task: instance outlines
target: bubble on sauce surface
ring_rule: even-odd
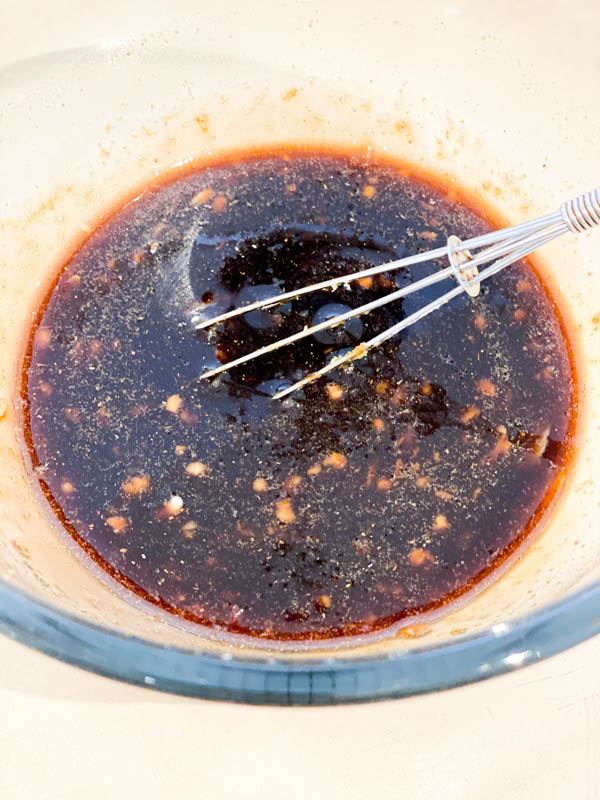
[[[362,335],[364,327],[362,321],[356,316],[345,321],[340,325],[328,329],[324,329],[313,334],[314,338],[321,344],[334,344],[338,345],[353,342],[357,343],[360,339]],[[311,321],[311,326],[316,326],[335,317],[346,313],[350,311],[352,307],[339,303],[327,303],[319,308],[314,315]]]
[[[236,307],[242,307],[258,301],[268,300],[275,297],[281,293],[279,286],[272,284],[260,284],[256,285],[244,285],[236,298]],[[260,309],[248,312],[243,315],[243,319],[247,325],[258,330],[267,330],[277,326],[281,320],[280,315],[284,313],[280,307],[276,306],[271,309]]]

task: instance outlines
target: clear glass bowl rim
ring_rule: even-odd
[[[554,655],[600,632],[600,582],[595,582],[557,602],[516,619],[499,623],[486,630],[438,645],[373,656],[341,655],[296,663],[282,655],[248,658],[228,653],[218,655],[157,644],[91,623],[36,599],[26,592],[0,579],[0,632],[28,646],[67,663],[110,678],[167,692],[201,698],[260,704],[289,705],[327,705],[389,699],[447,689],[482,680],[523,667]]]
[[[600,633],[600,581],[594,581],[582,589],[528,614],[500,623],[477,633],[458,637],[445,643],[375,656],[353,656],[351,651],[344,655],[298,662],[270,653],[263,658],[246,658],[228,653],[222,655],[162,645],[97,624],[60,609],[0,579],[0,632],[34,649],[72,665],[131,684],[192,697],[259,704],[290,705],[327,705],[398,698],[458,687],[518,669],[552,656]]]

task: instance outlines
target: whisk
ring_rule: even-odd
[[[443,306],[464,291],[473,298],[478,295],[481,282],[521,259],[545,244],[568,232],[581,233],[600,225],[600,187],[563,203],[558,211],[524,223],[464,240],[454,235],[449,236],[445,246],[310,285],[238,307],[197,324],[196,329],[205,329],[252,311],[267,309],[309,293],[348,285],[355,280],[401,269],[431,260],[448,259],[448,266],[375,300],[311,326],[306,326],[296,333],[200,374],[200,379],[207,379],[311,335],[346,323],[349,319],[359,316],[451,277],[457,280],[456,286],[376,336],[333,358],[322,368],[308,374],[295,383],[276,392],[273,398],[283,398],[341,366],[363,357],[366,353]],[[471,252],[480,249],[475,255]]]

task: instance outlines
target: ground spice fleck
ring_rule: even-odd
[[[408,558],[411,564],[415,566],[421,566],[427,564],[431,564],[435,563],[435,558],[429,551],[423,548],[413,548],[410,552]]]
[[[316,603],[319,608],[323,610],[327,610],[331,607],[332,603],[331,597],[325,594],[322,594],[317,598]]]
[[[461,422],[465,425],[477,418],[481,414],[478,408],[474,406],[469,406],[464,409],[461,414]]]
[[[276,515],[279,521],[283,524],[290,524],[296,521],[296,516],[290,500],[277,500],[276,507]]]
[[[182,408],[183,402],[182,398],[177,394],[174,394],[169,396],[165,402],[165,406],[166,410],[173,414],[177,414],[180,410]]]
[[[181,526],[181,530],[184,536],[189,539],[193,538],[197,529],[198,529],[198,525],[195,521],[191,520],[186,522]]]
[[[324,386],[329,398],[334,401],[340,401],[344,396],[344,392],[342,388],[339,384],[335,383],[329,383]]]
[[[195,194],[191,201],[191,205],[198,206],[207,203],[213,198],[214,192],[211,188],[205,188]]]
[[[148,476],[145,475],[141,476],[135,476],[130,478],[124,482],[122,487],[125,494],[132,495],[138,495],[146,491],[150,488],[150,481]]]
[[[200,461],[195,461],[186,465],[185,469],[187,473],[195,477],[206,477],[210,471],[208,465]]]
[[[224,212],[227,207],[228,203],[227,198],[223,195],[217,195],[212,202],[212,208],[216,213],[220,213]]]
[[[340,470],[345,468],[347,464],[347,459],[345,455],[341,453],[337,452],[332,452],[327,455],[323,461],[323,465],[327,467],[332,467],[335,469]]]
[[[482,378],[477,381],[477,389],[483,394],[489,397],[492,397],[496,395],[496,388],[493,382],[487,378]]]
[[[116,533],[124,533],[128,526],[128,521],[125,517],[121,516],[112,516],[105,520],[106,524]]]

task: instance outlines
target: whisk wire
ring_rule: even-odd
[[[257,310],[264,310],[312,292],[323,290],[332,289],[359,279],[412,266],[420,263],[448,257],[448,245],[355,272],[333,278],[240,306],[206,320],[198,320],[194,327],[199,330],[208,328],[249,312]],[[474,249],[499,242],[528,233],[532,233],[555,222],[562,222],[561,214],[558,212],[542,218],[461,241],[454,249],[458,252]]]
[[[356,280],[444,258],[449,259],[450,265],[377,299],[312,326],[306,326],[300,331],[203,373],[201,379],[209,378],[326,329],[332,328],[453,276],[458,280],[456,286],[373,338],[332,359],[322,368],[305,376],[294,384],[277,392],[273,397],[282,398],[342,365],[363,357],[369,351],[425,317],[465,291],[475,297],[480,283],[549,242],[569,231],[576,233],[589,230],[600,223],[600,189],[596,189],[562,204],[559,211],[518,225],[463,240],[450,235],[445,246],[303,287],[241,306],[209,319],[196,322],[196,329],[208,328],[252,311],[271,308],[312,292],[336,288]],[[479,272],[477,268],[491,261],[491,265]],[[482,248],[475,256],[470,251]]]
[[[433,285],[454,275],[466,288],[480,282],[478,281],[465,282],[460,276],[467,268],[470,270],[485,262],[503,255],[514,250],[515,242],[500,241],[469,260],[458,268],[453,265],[442,269],[389,294],[312,326],[306,326],[300,331],[205,372],[200,376],[204,379],[210,378],[295,342],[324,330],[336,327],[353,318],[357,317]],[[547,231],[525,234],[516,244],[532,244],[536,247],[551,232],[559,236],[563,229],[562,223],[558,223]],[[303,292],[316,291],[320,284],[303,287]],[[463,242],[454,246],[454,250],[464,251]],[[277,298],[281,303],[281,295]],[[246,305],[245,310],[250,310]],[[264,309],[265,305],[259,306]]]
[[[498,261],[464,284],[459,284],[455,287],[370,340],[360,344],[348,353],[333,359],[321,369],[311,373],[290,386],[280,390],[273,395],[274,399],[281,399],[323,376],[329,372],[347,363],[363,357],[368,351],[381,344],[440,308],[463,292],[466,287],[482,281],[529,254],[536,248],[553,240],[558,235],[554,233],[549,235],[534,245],[528,244],[513,252]]]

